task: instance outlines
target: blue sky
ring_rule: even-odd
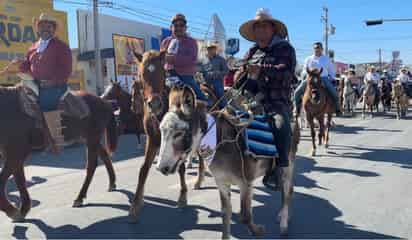
[[[164,26],[168,25],[163,19],[168,19],[176,12],[184,13],[188,19],[188,26],[196,28],[192,34],[196,37],[204,37],[201,33],[207,31],[209,19],[213,13],[217,13],[226,28],[227,37],[239,37],[238,28],[244,22],[254,17],[257,8],[268,8],[274,17],[284,22],[288,27],[291,41],[297,52],[298,59],[301,63],[305,57],[311,54],[311,43],[322,40],[323,27],[321,22],[322,6],[328,6],[330,23],[336,26],[336,34],[330,37],[329,48],[335,50],[336,60],[352,63],[378,61],[378,49],[382,47],[383,61],[390,61],[392,50],[401,50],[401,58],[407,63],[412,63],[412,22],[387,22],[381,25],[366,27],[364,19],[393,18],[412,18],[412,0],[331,0],[327,1],[311,0],[271,0],[186,0],[114,0],[118,4],[123,4],[141,13],[137,16],[116,10],[106,8],[102,8],[102,13],[141,21]],[[68,12],[70,43],[71,47],[77,47],[77,33],[76,8],[92,9],[86,5],[91,0],[55,0],[55,9]],[[240,56],[252,45],[248,41],[241,39],[241,49]],[[159,16],[157,18],[148,15]]]

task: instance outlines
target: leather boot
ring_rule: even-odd
[[[268,189],[275,191],[280,191],[281,182],[282,182],[281,178],[282,176],[283,168],[279,166],[276,166],[276,167],[266,174],[263,179],[262,182]]]
[[[62,126],[61,111],[59,110],[55,110],[57,111],[43,112],[44,119],[46,124],[46,128],[45,130],[49,132],[47,133],[46,134],[47,138],[46,136],[48,146],[48,150],[52,152],[57,154],[61,152],[64,148],[64,137],[62,131],[63,127]]]

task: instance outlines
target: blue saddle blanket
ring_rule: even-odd
[[[271,127],[268,121],[268,117],[261,115],[255,115],[254,119],[250,125],[246,128],[244,136],[246,145],[248,151],[253,154],[257,157],[277,157],[278,153],[275,144],[274,138]],[[242,112],[237,112],[236,114],[240,119],[241,123],[242,122],[248,121],[249,114]]]

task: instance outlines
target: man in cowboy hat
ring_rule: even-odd
[[[218,46],[216,43],[209,42],[207,46],[207,57],[202,63],[201,67],[201,71],[204,75],[206,81],[208,85],[212,86],[215,94],[218,99],[222,98],[224,94],[224,90],[223,77],[227,74],[228,70],[227,62],[224,58],[217,54],[217,50]],[[222,109],[226,104],[225,99],[221,99],[219,105]]]
[[[376,94],[375,95],[376,98],[379,98],[379,90],[378,85],[380,80],[380,76],[379,75],[376,71],[376,67],[374,65],[370,65],[367,69],[368,72],[365,74],[364,79],[364,84],[361,88],[361,92],[362,94],[364,90],[366,85],[369,83],[367,82],[372,82]]]
[[[255,18],[241,25],[240,30],[240,34],[246,39],[256,43],[249,50],[245,57],[246,64],[242,69],[248,74],[240,74],[235,84],[235,88],[245,83],[245,89],[253,94],[259,100],[271,122],[272,130],[279,156],[276,160],[276,168],[267,172],[263,180],[264,185],[270,189],[275,190],[279,189],[280,180],[284,169],[289,166],[288,156],[291,138],[291,129],[290,122],[291,104],[290,99],[291,85],[295,71],[296,61],[295,51],[287,39],[288,35],[286,26],[281,21],[274,19],[266,9],[258,9]]]
[[[327,90],[332,97],[334,101],[336,110],[336,114],[339,116],[341,114],[339,102],[339,98],[335,87],[332,81],[334,81],[336,76],[335,68],[330,60],[327,56],[323,55],[323,50],[322,43],[318,42],[313,44],[313,48],[314,54],[310,56],[305,59],[304,67],[304,71],[316,69],[321,70],[322,68],[321,79]],[[306,81],[302,81],[295,91],[294,94],[295,98],[294,98],[296,109],[296,114],[299,115],[302,101],[302,97],[306,88]]]
[[[402,66],[400,70],[400,73],[395,80],[400,81],[404,88],[406,94],[410,97],[412,97],[411,90],[411,85],[412,83],[408,74],[408,69],[406,66]]]
[[[196,40],[192,38],[186,33],[187,27],[187,22],[185,16],[179,13],[172,18],[171,26],[172,36],[168,37],[161,42],[161,51],[166,51],[165,61],[166,60],[165,68],[167,75],[166,81],[168,85],[180,84],[180,82],[189,86],[193,89],[198,99],[199,100],[207,102],[207,99],[201,90],[199,85],[195,80],[194,76],[197,70],[197,61],[198,49]]]
[[[68,45],[55,36],[57,25],[57,20],[52,16],[46,13],[42,13],[35,23],[37,28],[37,33],[41,38],[30,47],[24,59],[13,60],[5,70],[7,74],[20,72],[30,75],[33,79],[38,88],[38,101],[41,112],[43,112],[45,126],[44,127],[47,142],[52,151],[56,152],[60,151],[64,141],[61,135],[61,126],[54,124],[61,122],[54,118],[60,117],[58,108],[61,98],[65,95],[64,99],[72,99],[69,101],[74,101],[72,95],[66,94],[68,90],[68,86],[67,82],[72,70],[72,58],[71,51]]]

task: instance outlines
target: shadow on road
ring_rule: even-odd
[[[11,192],[13,192],[18,191],[18,190],[15,183],[14,178],[11,178],[7,185],[6,192],[6,193],[10,193],[8,195],[8,199],[13,203],[18,206],[21,204],[19,192],[11,194]],[[40,177],[35,176],[28,180],[26,182],[27,189],[35,185],[41,184],[46,182],[48,180],[47,179]],[[40,206],[40,201],[33,199],[31,200],[32,206],[33,208],[38,206],[39,204]]]
[[[32,158],[26,162],[30,165],[43,166],[48,167],[63,168],[80,169],[84,169],[86,164],[86,152],[85,145],[81,144],[77,144],[66,148],[62,153],[58,156],[44,152],[37,152],[32,155]],[[137,139],[135,135],[122,135],[119,139],[118,149],[117,150],[112,157],[113,162],[116,162],[126,160],[144,155],[143,145],[138,146]],[[99,161],[99,166],[103,162]]]
[[[339,155],[338,153],[329,152],[329,154],[336,154],[332,157],[345,158],[352,158],[356,159],[372,161],[381,162],[386,162],[390,163],[399,164],[403,166],[412,168],[412,148],[397,147],[393,147],[389,149],[381,148],[367,147],[347,146],[337,145],[333,145],[333,147],[345,147],[348,151],[340,151]]]
[[[39,230],[43,232],[46,238],[60,239],[65,238],[77,239],[81,238],[98,239],[158,238],[167,239],[183,239],[183,232],[194,230],[211,231],[221,233],[220,212],[198,205],[190,205],[184,209],[177,209],[175,201],[153,197],[145,197],[145,205],[140,216],[140,221],[136,224],[129,224],[127,216],[118,217],[102,220],[83,228],[71,224],[54,227],[41,220],[35,219],[30,219],[25,222],[37,225]],[[343,214],[327,200],[306,194],[296,193],[293,202],[293,216],[290,227],[290,238],[398,238],[395,236],[391,236],[368,231],[363,231],[336,219]],[[263,205],[254,208],[255,222],[260,223],[266,223],[266,233],[265,238],[279,238],[279,229],[275,218],[280,205],[280,194],[267,192],[263,187],[258,189],[264,193],[255,195],[255,200]],[[251,238],[245,226],[239,223],[239,213],[233,213],[232,235],[237,238]],[[198,215],[200,211],[208,212],[208,218],[219,218],[218,224],[198,224],[199,219]],[[108,207],[128,211],[129,205],[119,204],[89,204],[88,207],[104,208]],[[26,239],[27,227],[15,226],[12,236],[21,239]],[[220,200],[216,191],[216,201]],[[234,200],[232,204],[238,204]]]

